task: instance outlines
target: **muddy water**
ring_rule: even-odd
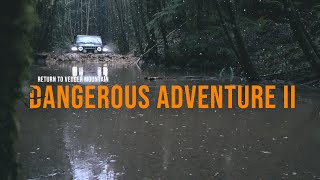
[[[21,163],[24,179],[72,179],[80,180],[93,179],[135,179],[139,180],[160,179],[244,179],[320,179],[320,93],[299,88],[298,93],[297,109],[291,110],[280,109],[272,110],[255,110],[225,109],[215,110],[187,109],[171,110],[150,108],[146,110],[110,109],[75,110],[71,109],[57,110],[44,109],[40,110],[31,110],[20,104],[18,108],[18,117],[21,121],[21,132],[18,147],[18,155]],[[171,72],[160,70],[142,69],[113,64],[74,64],[70,63],[57,65],[36,65],[32,67],[32,84],[36,84],[37,75],[70,75],[74,74],[91,75],[103,74],[108,77],[108,85],[147,84],[153,89],[162,84],[216,84],[220,82],[202,79],[160,80],[153,82],[144,80],[144,76],[154,76],[177,77],[188,74],[184,72]],[[153,91],[151,95],[154,101],[158,92]]]

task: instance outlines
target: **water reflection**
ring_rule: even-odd
[[[85,79],[90,79],[96,77],[103,79],[104,84],[109,82],[109,75],[108,64],[103,64],[95,67],[96,69],[96,73],[93,73],[92,71],[92,67],[88,67],[88,69],[84,69],[84,67],[82,66],[74,66],[71,68],[72,72],[72,76],[76,77],[80,77],[82,79],[87,80]]]
[[[75,76],[73,77],[78,76],[78,67],[74,66],[72,68],[72,76]]]
[[[64,139],[65,145],[70,163],[72,171],[72,175],[74,180],[79,180],[90,179],[95,178],[100,180],[104,180],[108,179],[113,180],[121,174],[114,171],[111,164],[109,164],[113,162],[112,156],[108,157],[101,157],[97,151],[97,147],[93,144],[89,144],[83,145],[82,149],[78,149],[78,147],[73,146],[77,144],[81,144],[77,138],[71,137],[69,136],[73,134],[70,130],[68,125],[64,130]],[[99,146],[98,149],[102,149]]]
[[[79,67],[79,76],[84,76],[84,72],[83,67]]]

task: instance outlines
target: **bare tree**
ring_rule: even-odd
[[[259,77],[254,68],[249,55],[246,48],[245,44],[237,18],[235,4],[234,5],[234,0],[228,0],[226,2],[230,16],[230,20],[233,31],[235,38],[235,42],[237,46],[239,54],[239,63],[245,75],[249,81],[258,81],[259,79]]]
[[[288,15],[288,17],[290,21],[290,25],[294,34],[298,41],[300,46],[304,53],[307,59],[318,74],[320,71],[320,58],[316,48],[302,23],[299,17],[299,15],[293,4],[292,0],[285,0],[284,2]]]

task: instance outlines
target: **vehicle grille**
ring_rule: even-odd
[[[97,49],[97,47],[91,46],[86,46],[82,48],[86,49]]]

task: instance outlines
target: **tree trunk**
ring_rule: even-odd
[[[120,11],[123,10],[123,6],[120,7],[120,5],[119,0],[115,0],[115,5],[116,7],[119,20],[118,22],[120,30],[119,34],[118,35],[118,44],[120,52],[124,54],[129,52],[129,44],[127,40],[125,31],[124,30],[124,20],[123,13]]]
[[[291,0],[285,0],[285,4],[290,22],[290,25],[294,34],[298,41],[300,46],[302,49],[307,59],[315,70],[316,72],[320,72],[320,59],[317,55],[317,51],[314,48],[312,44],[313,43],[308,40],[308,35],[306,34],[306,30],[302,29],[304,28],[297,13]],[[312,39],[309,36],[310,40]]]
[[[89,33],[90,19],[90,0],[88,0],[86,10],[86,35],[90,34]]]
[[[80,3],[80,31],[81,35],[83,31],[83,18],[82,14],[83,8],[83,0],[81,0]]]
[[[259,77],[254,68],[249,55],[247,51],[243,37],[237,20],[236,13],[235,5],[233,0],[229,0],[225,2],[227,2],[228,9],[230,16],[230,20],[232,25],[234,36],[235,34],[235,39],[237,46],[239,50],[239,54],[240,58],[239,59],[239,63],[247,79],[252,82],[254,81],[258,81],[259,79]]]
[[[138,46],[139,52],[141,54],[143,53],[143,49],[141,37],[140,33],[139,24],[139,19],[138,21],[134,12],[134,9],[135,5],[133,1],[135,0],[131,0],[130,3],[130,10],[132,22],[133,27],[134,31],[134,32]]]
[[[168,64],[169,58],[169,50],[168,52],[169,48],[168,44],[167,35],[166,28],[163,22],[161,22],[160,25],[161,36],[162,36],[164,48],[164,56],[165,64]]]
[[[154,62],[158,63],[158,52],[157,41],[155,33],[155,30],[153,29],[149,29],[149,33],[151,34],[150,40],[151,44],[149,45],[150,49],[151,47],[155,47],[150,52],[152,53],[150,54],[152,59],[157,61]],[[156,5],[155,1],[148,1],[147,4],[147,16],[149,20],[149,22],[152,18],[152,17],[156,12]]]
[[[147,45],[146,50],[150,50],[149,49],[154,47],[155,43],[154,39],[155,37],[154,33],[150,30],[150,32],[147,27],[147,20],[146,16],[148,16],[148,14],[145,10],[144,5],[143,7],[143,2],[144,1],[140,0],[139,1],[137,5],[139,13],[140,11],[140,16],[142,23],[142,24],[145,34]],[[149,56],[154,57],[155,57],[157,53],[156,52],[155,48],[151,50]],[[146,62],[148,62],[147,60]]]
[[[223,28],[228,40],[230,45],[236,56],[239,61],[240,57],[240,56],[233,39],[232,38],[232,37],[227,26],[227,24],[224,17],[223,17],[221,4],[220,4],[219,0],[215,0],[215,3],[218,14],[220,18],[221,24]]]

